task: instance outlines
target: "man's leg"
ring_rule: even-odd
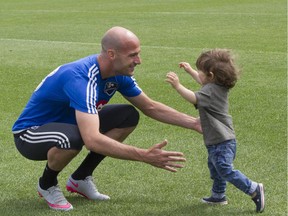
[[[133,106],[129,105],[107,105],[99,112],[100,126],[100,131],[107,136],[120,142],[122,142],[127,138],[129,134],[133,132],[137,125],[139,120],[139,113]],[[100,163],[105,157],[105,156],[94,152],[90,152],[75,172],[71,176],[67,182],[66,189],[71,192],[76,192],[80,194],[89,199],[98,200],[105,200],[110,198],[103,194],[99,193],[95,185],[92,181],[92,176],[93,172]],[[83,189],[76,188],[75,186],[80,185],[78,184],[83,184]],[[91,187],[96,189],[94,190],[85,189]]]
[[[60,171],[66,167],[69,163],[79,152],[79,150],[66,150],[60,149],[56,147],[52,147],[48,152],[47,163],[50,168],[56,171]]]
[[[133,132],[136,127],[135,125],[135,127],[119,128],[115,128],[105,133],[105,135],[111,138],[120,142],[122,142]]]
[[[19,134],[15,135],[15,141],[17,148],[22,155],[29,159],[38,161],[41,160],[48,160],[42,176],[39,180],[38,187],[38,191],[39,195],[45,198],[50,208],[60,210],[68,210],[73,209],[72,205],[67,201],[62,192],[58,186],[57,176],[61,171],[80,151],[82,149],[83,143],[80,133],[76,125],[57,123],[51,123],[32,129],[30,129]]]
[[[58,184],[57,177],[60,172],[66,167],[69,163],[79,152],[78,150],[68,150],[58,149],[57,147],[53,147],[48,151],[47,158],[47,163],[42,176],[39,181],[39,184],[41,188],[46,190],[52,186],[56,186]]]
[[[78,150],[67,150],[59,149],[56,147],[52,147],[48,152],[47,163],[42,176],[39,180],[38,191],[39,195],[45,199],[50,208],[57,210],[62,210],[67,211],[73,209],[73,206],[67,201],[58,184],[57,176],[64,168],[79,152]]]

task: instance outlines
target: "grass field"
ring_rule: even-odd
[[[51,211],[45,202],[37,196],[36,185],[46,162],[36,162],[27,160],[17,152],[12,138],[11,127],[37,85],[46,75],[59,65],[100,51],[100,40],[105,31],[116,24],[130,29],[138,35],[142,44],[142,65],[137,67],[135,77],[143,90],[152,98],[183,112],[197,116],[197,111],[189,104],[178,96],[164,80],[166,72],[173,70],[178,73],[183,84],[194,90],[199,88],[186,74],[178,69],[178,61],[189,61],[193,66],[196,58],[203,49],[219,47],[232,49],[238,57],[238,62],[242,69],[242,76],[230,95],[230,111],[233,116],[238,142],[237,155],[234,166],[255,181],[263,182],[266,188],[266,209],[262,215],[281,216],[287,215],[287,2],[283,0],[154,0],[109,0],[103,1],[97,0],[71,1],[57,0],[0,0],[0,165],[0,214],[9,216],[34,215],[51,215],[168,216],[193,215],[197,216],[214,215],[255,215],[255,206],[249,197],[238,190],[233,185],[228,185],[227,194],[229,205],[213,207],[202,204],[199,200],[204,196],[209,195],[211,183],[206,162],[206,152],[201,135],[189,130],[156,122],[141,114],[140,125],[125,142],[136,146],[147,147],[166,138],[170,142],[166,149],[184,152],[187,160],[184,168],[175,174],[140,163],[106,158],[94,174],[100,190],[110,195],[112,199],[108,202],[91,202],[64,191],[67,198],[74,206],[74,210],[68,213]],[[88,152],[84,149],[80,156],[74,159],[59,176],[59,182],[63,190],[67,179]],[[116,95],[111,102],[118,103],[125,102],[120,95]]]

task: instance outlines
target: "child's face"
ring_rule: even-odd
[[[203,72],[199,70],[198,73],[200,81],[201,79],[202,85],[208,84],[207,83],[211,82],[210,77],[209,77]]]

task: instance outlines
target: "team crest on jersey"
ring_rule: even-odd
[[[107,82],[105,85],[104,92],[108,95],[110,96],[114,94],[118,87],[118,84],[114,82]]]

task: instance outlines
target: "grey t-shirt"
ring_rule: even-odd
[[[199,91],[195,92],[197,100],[197,105],[194,106],[198,109],[200,117],[204,140],[205,145],[212,145],[217,144],[226,140],[235,139],[235,133],[233,127],[232,117],[228,113],[228,106],[229,108],[228,99],[228,94],[229,90],[222,86],[217,85],[213,83],[208,83],[202,87]]]

